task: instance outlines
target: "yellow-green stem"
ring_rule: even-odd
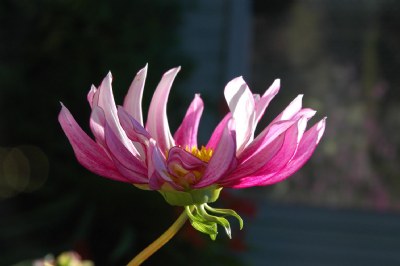
[[[126,265],[129,266],[135,266],[140,265],[169,241],[182,227],[185,223],[188,217],[185,211],[185,209],[182,213],[172,225],[158,238],[143,250]]]

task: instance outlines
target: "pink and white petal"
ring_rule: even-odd
[[[274,141],[283,133],[291,127],[291,126],[297,122],[294,120],[287,120],[283,121],[279,121],[272,123],[265,128],[246,148],[242,153],[238,155],[238,159],[240,164],[256,156],[260,159],[266,155],[260,156],[259,154],[260,152],[264,153],[267,146]]]
[[[169,150],[167,162],[167,165],[170,171],[171,172],[172,172],[170,166],[177,163],[183,167],[183,169],[187,170],[191,170],[200,167],[206,167],[207,163],[204,162],[189,152],[177,146],[175,146]]]
[[[154,139],[150,139],[148,153],[147,157],[148,159],[148,168],[149,184],[150,188],[154,190],[158,190],[166,183],[170,184],[174,189],[178,190],[182,190],[183,188],[173,182],[169,175],[165,158],[161,152]]]
[[[251,173],[246,174],[236,179],[236,183],[233,179],[231,184],[241,184],[251,186],[263,180],[257,176],[263,176],[263,178],[267,179],[275,175],[285,167],[295,154],[299,145],[300,140],[303,134],[307,124],[307,120],[305,117],[300,119],[297,123],[290,127],[285,133],[284,141],[279,150],[271,159],[265,162],[263,166],[258,168],[253,169],[257,169]],[[251,158],[254,160],[259,156]],[[254,178],[255,175],[258,178]]]
[[[284,134],[279,134],[272,142],[267,145],[259,152],[254,156],[247,160],[241,163],[239,160],[238,165],[234,170],[234,171],[225,176],[219,181],[222,186],[227,186],[228,187],[242,179],[249,176],[253,176],[255,172],[269,162],[281,149],[283,145],[285,138]]]
[[[125,146],[121,143],[120,139],[116,136],[114,132],[107,123],[105,126],[105,138],[107,146],[115,164],[120,172],[133,183],[138,183],[140,184],[147,183],[147,173],[146,164],[127,150]]]
[[[119,106],[118,109],[118,115],[121,125],[128,137],[130,139],[133,141],[143,143],[141,144],[146,144],[146,142],[148,146],[149,139],[152,137],[150,135],[142,125],[135,119],[129,114],[125,111],[123,107]]]
[[[158,145],[162,151],[166,151],[170,148],[175,145],[169,127],[167,116],[167,103],[170,90],[173,82],[176,76],[180,69],[180,67],[172,69],[165,73],[157,87],[152,99],[150,105],[148,113],[148,118],[146,124],[146,128],[152,137],[156,140]]]
[[[214,151],[203,176],[199,182],[192,187],[199,188],[206,187],[213,184],[218,183],[219,179],[225,174],[231,170],[236,167],[236,141],[235,126],[235,122],[232,118],[227,124],[221,137],[216,149]]]
[[[231,175],[224,179],[223,186],[231,186],[238,183],[250,183],[254,181],[253,176],[257,176],[261,174],[270,174],[272,175],[285,166],[295,153],[302,135],[305,129],[307,122],[306,118],[302,118],[297,123],[293,124],[276,138],[272,142],[244,161],[239,160],[239,165]]]
[[[280,171],[273,177],[264,181],[257,185],[268,185],[276,183],[281,181],[285,179],[293,174],[301,168],[309,159],[313,153],[321,138],[325,129],[326,117],[304,133],[304,135],[300,142],[298,149],[294,157],[285,167],[285,168]]]
[[[307,120],[311,119],[316,113],[316,111],[312,109],[308,108],[305,108],[301,109],[297,114],[296,113],[292,119],[295,120],[300,119],[298,118],[303,117],[307,118]]]
[[[104,129],[106,122],[104,112],[102,108],[98,106],[94,106],[91,113],[90,120],[90,127],[92,132],[95,137],[97,143],[98,143],[105,148],[106,148],[105,139]]]
[[[275,118],[271,123],[283,120],[289,120],[291,119],[301,110],[302,106],[302,100],[303,96],[304,95],[300,94],[286,107],[284,111]]]
[[[94,96],[97,90],[97,88],[93,85],[92,85],[90,90],[87,95],[87,99],[91,107],[92,108],[93,108],[93,104]]]
[[[143,92],[146,78],[147,74],[147,63],[146,66],[137,73],[132,83],[131,84],[127,94],[125,97],[123,105],[124,109],[136,120],[143,126],[142,103]]]
[[[119,106],[118,109],[118,117],[121,125],[125,133],[129,139],[135,143],[139,143],[136,146],[137,151],[140,158],[146,158],[147,154],[147,149],[149,145],[149,141],[151,137],[149,133],[144,129],[142,125],[126,112],[123,107]]]
[[[232,118],[231,113],[228,113],[219,123],[215,129],[214,130],[206,146],[209,149],[215,150],[225,129],[227,124],[231,119]]]
[[[122,176],[115,167],[105,150],[93,140],[82,130],[66,107],[61,104],[62,108],[59,114],[58,119],[68,139],[71,144],[77,159],[87,169],[101,176],[115,180],[125,182],[129,182],[129,180]]]
[[[132,142],[128,139],[119,122],[117,115],[117,109],[115,103],[111,85],[112,81],[112,76],[110,72],[109,72],[102,82],[98,89],[98,106],[102,108],[107,122],[116,135],[127,149],[133,154],[137,155],[138,151]]]
[[[253,184],[239,184],[231,187],[235,188],[243,188],[253,186],[261,186],[270,185],[281,181],[291,176],[303,166],[309,159],[313,153],[323,134],[325,129],[325,123],[326,117],[304,133],[303,137],[300,142],[299,146],[296,153],[292,159],[286,166],[273,176],[255,176],[253,177],[256,182]]]
[[[238,125],[240,125],[236,130],[236,141],[237,151],[240,152],[246,147],[247,143],[253,139],[253,137],[255,126],[255,104],[253,96],[250,90],[245,82],[242,77],[238,77],[229,82],[226,86],[224,92],[225,97],[233,117]]]
[[[256,101],[255,106],[256,117],[255,118],[256,122],[258,122],[262,117],[265,111],[272,99],[276,96],[279,91],[280,87],[280,79],[276,79],[273,83],[264,94],[261,98]]]
[[[174,135],[175,144],[183,147],[187,146],[190,148],[197,147],[197,135],[199,123],[204,107],[203,102],[199,94],[196,94],[194,99],[190,105],[183,120],[181,124]]]

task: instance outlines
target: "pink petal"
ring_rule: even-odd
[[[241,164],[246,161],[256,156],[262,159],[265,154],[264,153],[266,148],[266,153],[268,150],[267,146],[274,141],[283,133],[291,127],[291,126],[297,122],[294,120],[288,120],[283,121],[279,121],[272,123],[259,134],[238,157],[239,161]]]
[[[241,163],[239,160],[237,168],[231,173],[226,176],[221,180],[220,179],[220,184],[225,187],[229,187],[239,182],[237,181],[241,179],[248,176],[253,176],[256,171],[258,170],[271,160],[282,148],[285,139],[284,134],[280,134],[272,141],[268,144],[260,151],[249,159]]]
[[[189,152],[179,147],[175,146],[176,147],[173,147],[169,150],[167,164],[169,168],[169,164],[179,163],[183,168],[187,170],[191,170],[200,167],[206,167],[207,163],[204,162]]]
[[[302,101],[303,95],[298,95],[285,109],[285,110],[274,119],[272,123],[278,121],[283,120],[287,120],[291,119],[301,110],[302,106]]]
[[[223,133],[225,129],[226,125],[231,119],[232,118],[231,113],[228,113],[220,122],[214,130],[206,146],[209,149],[215,150]]]
[[[138,72],[130,86],[130,87],[126,96],[125,97],[123,105],[124,109],[136,120],[143,126],[142,103],[142,99],[145,82],[147,74],[147,63],[146,66]]]
[[[275,164],[274,158],[280,158],[278,163],[283,163],[283,153],[291,146],[287,143],[293,144],[291,143],[298,140],[296,133],[297,126],[296,121],[279,121],[269,126],[264,134],[261,134],[262,138],[258,138],[252,143],[248,147],[239,157],[239,164],[235,171],[224,178],[224,186],[231,186],[240,180],[249,176],[253,176],[262,169],[267,166],[267,167]],[[285,163],[291,158],[289,156]],[[292,156],[295,150],[294,148]]]
[[[88,94],[87,95],[87,99],[91,107],[93,107],[93,103],[95,92],[96,94],[97,88],[93,85],[92,85],[90,90]]]
[[[151,137],[150,135],[141,124],[123,109],[125,108],[119,107],[118,110],[118,115],[121,125],[129,139],[133,141],[138,142],[144,145],[148,146],[148,143]]]
[[[243,150],[249,141],[251,141],[253,137],[255,126],[255,105],[253,96],[250,90],[245,82],[242,77],[238,77],[229,82],[226,86],[224,92],[226,100],[233,117],[238,125],[240,125],[236,129],[236,139],[237,151],[239,152]]]
[[[224,184],[229,187],[231,186],[238,187],[236,186],[246,187],[253,186],[256,184],[260,183],[262,179],[267,179],[275,175],[290,161],[296,152],[301,138],[304,132],[307,122],[307,118],[301,118],[298,122],[290,127],[285,133],[284,140],[278,152],[271,158],[263,164],[261,168],[257,166],[253,168],[254,170],[251,174],[247,173],[241,177],[239,176],[229,184]],[[260,156],[256,156],[251,158],[256,161]]]
[[[156,139],[158,145],[162,151],[166,151],[170,148],[175,145],[172,137],[170,131],[167,116],[167,102],[170,90],[173,82],[176,76],[180,69],[180,67],[169,70],[164,74],[158,86],[157,87],[150,104],[146,126],[147,130],[154,139]]]
[[[67,108],[63,104],[58,119],[63,129],[73,148],[75,154],[79,162],[87,169],[101,176],[102,176],[119,181],[126,182],[130,182],[118,172],[113,163],[103,148],[91,139],[79,126]]]
[[[293,174],[301,168],[309,159],[313,153],[322,136],[324,132],[325,126],[325,118],[316,124],[311,128],[305,132],[301,140],[297,149],[296,153],[292,159],[286,166],[273,176],[257,176],[252,178],[259,181],[253,184],[249,184],[243,183],[231,187],[236,188],[242,188],[252,186],[261,186],[270,185],[281,181],[285,179]]]
[[[235,125],[233,118],[227,124],[216,148],[213,152],[213,154],[208,164],[208,166],[202,178],[193,188],[199,188],[206,187],[213,184],[218,183],[218,180],[227,172],[233,169],[236,165],[236,138],[234,129]]]
[[[107,122],[116,135],[127,149],[133,154],[138,154],[137,150],[133,144],[127,137],[120,124],[118,120],[116,107],[112,90],[111,81],[112,83],[112,77],[111,73],[107,73],[109,74],[104,79],[99,87],[97,92],[98,96],[98,101],[97,105],[102,108],[104,112],[105,118]]]
[[[91,113],[90,120],[90,124],[91,130],[94,136],[95,136],[96,142],[103,146],[104,147],[106,147],[105,140],[104,132],[104,128],[106,123],[104,112],[99,106],[94,106]]]
[[[149,133],[144,129],[142,125],[126,112],[123,107],[119,106],[118,109],[118,116],[121,125],[124,131],[127,136],[135,145],[137,151],[140,158],[146,158],[147,154],[147,149],[149,145],[149,140],[151,137]]]
[[[276,183],[281,181],[285,179],[293,174],[301,168],[309,159],[313,153],[321,138],[325,129],[326,117],[304,133],[304,135],[300,142],[298,149],[293,159],[288,163],[284,169],[283,169],[276,175],[269,179],[268,179],[257,185],[268,185]]]
[[[175,189],[178,190],[182,190],[183,188],[173,182],[168,173],[168,171],[165,158],[161,152],[154,139],[150,139],[149,147],[148,152],[148,168],[149,184],[150,188],[154,190],[159,190],[166,182]]]
[[[175,143],[183,147],[187,146],[190,148],[197,147],[197,135],[199,123],[204,106],[199,94],[196,94],[194,99],[190,105],[187,111],[182,123],[179,127],[174,135]]]
[[[316,113],[316,111],[312,109],[308,108],[304,108],[302,109],[295,114],[292,119],[296,120],[300,118],[300,117],[304,117],[308,120],[313,117]]]
[[[264,114],[265,110],[271,101],[276,95],[279,91],[280,87],[280,79],[276,79],[273,83],[264,94],[261,98],[257,100],[255,104],[256,114],[255,120],[258,122]]]
[[[120,172],[128,179],[133,183],[137,183],[142,184],[148,182],[147,177],[147,172],[145,167],[145,163],[128,151],[125,146],[121,143],[119,138],[115,134],[111,128],[107,123],[105,126],[105,137],[106,143],[114,162]]]

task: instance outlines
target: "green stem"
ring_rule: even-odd
[[[135,266],[140,265],[169,241],[182,227],[185,223],[188,217],[185,210],[182,213],[174,223],[158,238],[152,243],[143,250],[126,265],[128,266]]]

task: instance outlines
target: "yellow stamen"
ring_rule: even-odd
[[[185,149],[185,150],[192,153],[195,156],[201,160],[208,163],[211,158],[213,153],[213,150],[210,148],[206,148],[205,146],[201,146],[201,149],[199,149],[195,146],[194,146],[190,148],[187,145]]]

